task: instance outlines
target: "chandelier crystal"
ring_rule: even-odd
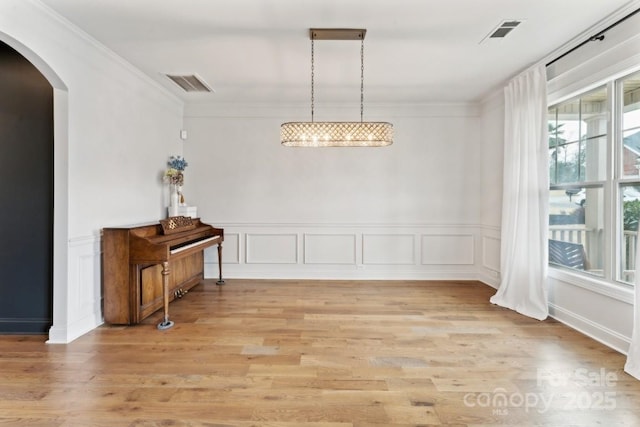
[[[310,29],[311,47],[311,122],[286,122],[281,125],[281,144],[288,147],[378,147],[391,145],[393,141],[393,124],[386,122],[363,122],[364,100],[364,37],[366,33],[366,29]],[[361,89],[360,122],[314,122],[314,43],[315,39],[324,40],[361,40]]]

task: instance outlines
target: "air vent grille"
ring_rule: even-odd
[[[194,74],[188,75],[171,75],[167,74],[167,77],[179,86],[186,92],[213,92],[210,86],[209,86],[198,76]]]
[[[494,39],[503,39],[512,31],[523,22],[519,20],[506,20],[502,22],[487,35],[481,42],[481,43],[487,40]]]
[[[507,21],[502,23],[490,34],[489,38],[503,38],[514,29],[522,22],[518,21]]]

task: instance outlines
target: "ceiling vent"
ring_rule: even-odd
[[[188,75],[171,75],[167,74],[166,76],[179,86],[186,92],[213,92],[213,89],[209,86],[198,76],[194,74]]]
[[[502,22],[487,35],[481,42],[481,43],[488,40],[502,39],[506,37],[509,33],[522,23],[522,21],[516,20],[507,20]]]

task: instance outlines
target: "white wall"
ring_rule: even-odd
[[[482,260],[480,252],[481,149],[479,111],[476,105],[366,106],[368,120],[391,120],[395,131],[394,145],[382,148],[286,148],[279,144],[279,130],[281,122],[308,119],[307,107],[217,106],[213,104],[188,104],[185,108],[185,127],[190,135],[183,151],[190,166],[186,172],[185,194],[188,203],[198,205],[198,214],[204,221],[225,228],[225,273],[226,277],[351,278],[477,278],[477,267]],[[331,120],[345,120],[358,111],[356,107],[333,106]],[[215,257],[208,253],[208,276],[215,276]]]
[[[182,126],[182,103],[146,78],[138,71],[37,1],[29,0],[3,0],[0,4],[0,40],[12,46],[38,67],[54,86],[55,117],[54,250],[54,323],[50,333],[50,342],[67,342],[101,323],[100,250],[100,231],[102,227],[137,222],[157,221],[164,213],[165,191],[160,178],[170,154],[181,154],[182,147],[178,134]]]

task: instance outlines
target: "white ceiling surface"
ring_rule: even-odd
[[[364,80],[365,103],[428,103],[477,101],[500,86],[508,79],[551,53],[631,2],[625,0],[268,0],[40,0],[185,101],[233,103],[273,103],[296,104],[310,101],[311,63],[311,45],[308,28],[366,28]],[[315,41],[315,102],[360,102],[360,43],[356,41],[320,41]],[[188,94],[165,77],[166,73],[195,73],[216,91],[209,94]],[[504,20],[523,20],[522,24],[503,40],[479,43]]]

